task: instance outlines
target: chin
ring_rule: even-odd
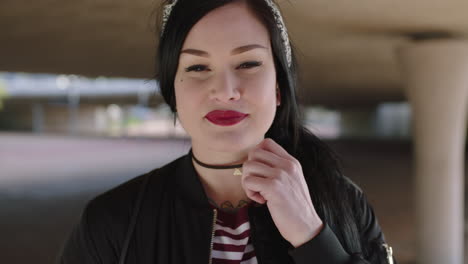
[[[247,137],[245,133],[243,136],[235,136],[231,135],[227,136],[226,135],[222,136],[213,137],[206,140],[205,143],[210,149],[221,152],[240,152],[247,151],[259,143],[264,137],[257,137],[253,138],[250,136]]]

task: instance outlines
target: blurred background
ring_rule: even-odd
[[[160,1],[89,0],[71,1],[38,0],[34,1],[1,0],[0,9],[0,263],[53,263],[87,201],[98,194],[129,179],[149,171],[187,153],[191,142],[162,100],[153,68],[158,32],[154,25],[156,20],[154,11]],[[342,2],[313,0],[280,1],[300,63],[300,98],[305,124],[335,150],[342,159],[345,174],[361,186],[373,206],[387,239],[399,263],[465,263],[465,197],[468,76],[468,45],[464,38],[468,32],[468,2],[451,0],[377,1]]]

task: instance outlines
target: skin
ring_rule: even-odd
[[[276,225],[283,237],[296,247],[308,241],[317,235],[323,227],[323,223],[317,214],[311,200],[300,163],[273,140],[263,138],[273,121],[277,107],[281,102],[277,87],[276,74],[268,31],[265,27],[249,9],[243,1],[236,1],[212,11],[202,18],[190,31],[183,46],[174,83],[176,99],[176,107],[181,124],[190,136],[192,143],[192,150],[197,159],[209,164],[226,165],[243,163],[243,176],[233,176],[233,170],[215,170],[202,167],[194,162],[194,167],[199,175],[205,191],[211,202],[232,211],[251,200],[262,204],[266,203]],[[243,121],[235,125],[226,127],[215,125],[206,119],[204,115],[214,110],[235,110],[249,115]]]

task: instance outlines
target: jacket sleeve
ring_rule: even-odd
[[[356,221],[359,231],[363,252],[351,255],[346,252],[339,240],[329,225],[325,223],[324,227],[318,235],[311,240],[297,248],[290,251],[290,255],[294,260],[296,264],[350,264],[389,264],[387,257],[387,251],[383,244],[385,243],[385,239],[372,208],[362,191],[358,187],[353,184],[352,188],[354,189],[355,205],[359,207],[357,211],[359,212],[356,216]],[[393,258],[393,263],[398,264]]]

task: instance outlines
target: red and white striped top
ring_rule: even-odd
[[[218,212],[215,227],[215,232],[213,240],[212,259],[212,264],[258,264],[253,245],[250,239],[250,223],[248,217],[248,206],[244,206],[234,213],[230,213],[217,209]]]

